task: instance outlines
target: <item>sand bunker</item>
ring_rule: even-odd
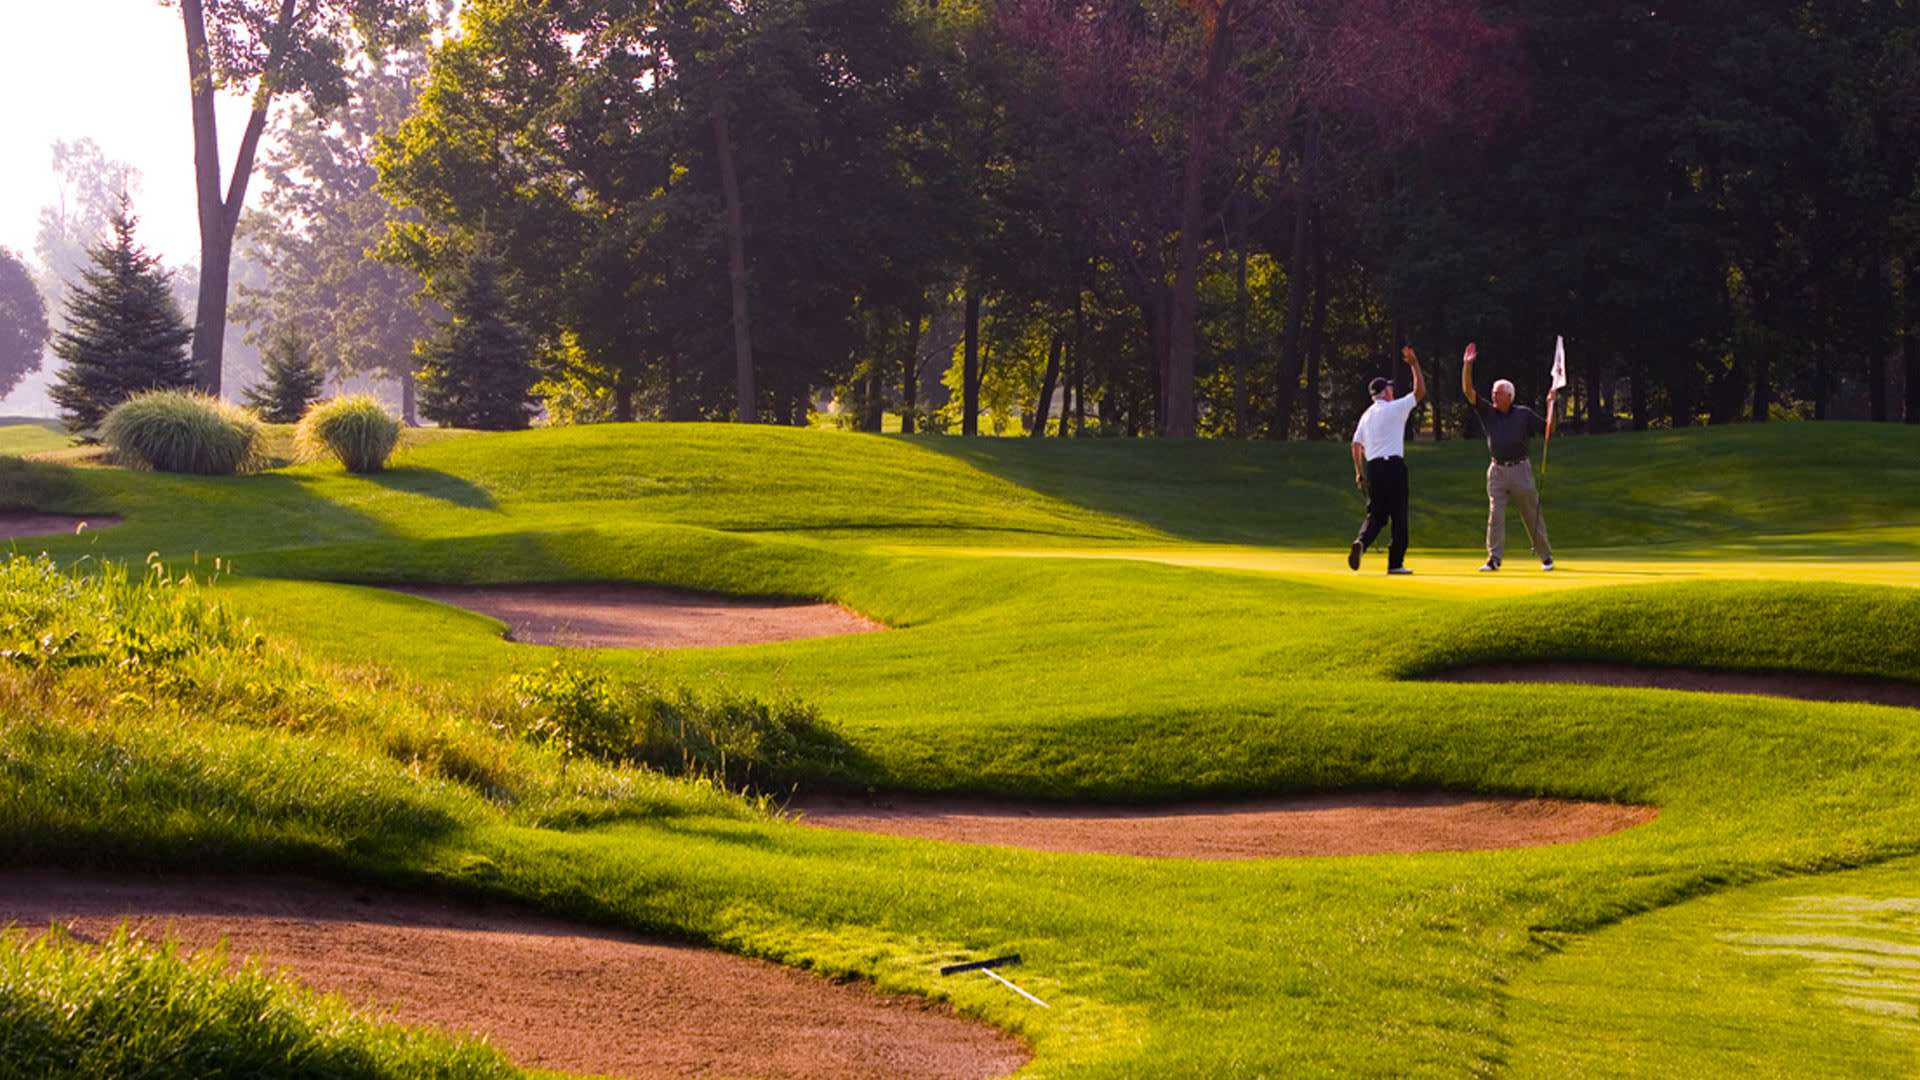
[[[399,1021],[483,1034],[522,1066],[584,1074],[656,1078],[744,1076],[827,1080],[985,1078],[1013,1073],[1032,1056],[1021,1040],[987,1025],[962,1019],[943,1005],[707,950],[661,944],[504,910],[289,878],[235,880],[194,878],[133,882],[34,872],[0,873],[0,922],[40,928],[56,921],[93,940],[108,935],[125,918],[151,939],[167,935],[199,947],[227,937],[234,957],[259,953],[316,989],[339,992],[357,1004],[397,1012]]]
[[[1395,792],[1359,792],[1160,808],[1101,808],[906,796],[858,797],[805,796],[791,804],[804,825],[1052,851],[1221,860],[1278,857],[1463,851],[1569,843],[1611,833],[1654,819],[1654,808],[1552,799]]]
[[[101,514],[79,515],[44,513],[33,511],[0,511],[0,539],[75,533],[83,526],[89,529],[99,529],[118,524],[121,519],[115,515]]]
[[[677,649],[777,642],[885,630],[884,625],[843,607],[831,604],[743,599],[624,584],[598,583],[484,586],[399,586],[396,590],[484,614],[508,623],[510,641],[589,648],[636,648]]]
[[[1920,709],[1920,685],[1864,680],[1833,676],[1769,672],[1732,672],[1634,667],[1629,665],[1583,662],[1548,662],[1476,665],[1453,669],[1427,676],[1429,680],[1459,682],[1540,682],[1773,696],[1816,701],[1870,703]]]

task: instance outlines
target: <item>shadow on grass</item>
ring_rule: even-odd
[[[402,466],[364,475],[366,480],[392,491],[435,499],[468,509],[495,510],[498,506],[487,490],[463,478],[435,469]]]

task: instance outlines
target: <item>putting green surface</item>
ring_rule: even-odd
[[[392,803],[443,797],[453,809],[361,825],[358,803],[327,814],[288,810],[290,842],[213,768],[164,730],[124,754],[197,775],[194,799],[120,812],[158,786],[105,782],[77,754],[57,810],[0,813],[17,844],[45,852],[70,833],[165,867],[221,849],[273,864],[317,847],[335,863],[450,879],[550,907],[950,998],[1035,1042],[1034,1077],[1864,1076],[1909,1074],[1917,1034],[1900,1023],[1906,985],[1799,947],[1814,919],[1855,920],[1833,937],[1883,940],[1889,972],[1909,943],[1871,920],[1901,915],[1920,842],[1920,726],[1912,710],[1603,687],[1450,685],[1418,677],[1456,664],[1560,659],[1920,681],[1920,428],[1803,424],[1557,440],[1544,505],[1560,568],[1543,574],[1511,521],[1507,568],[1481,574],[1483,447],[1414,445],[1414,576],[1388,577],[1378,550],[1354,574],[1344,560],[1360,512],[1343,446],[879,438],[827,432],[652,424],[472,437],[403,450],[388,473],[359,477],[316,465],[221,481],[24,465],[0,474],[39,509],[120,513],[120,527],[34,543],[64,563],[105,558],[238,568],[218,593],[276,642],[348,672],[379,734],[322,771],[376,775]],[[854,788],[1137,804],[1361,788],[1433,789],[1645,803],[1659,819],[1602,839],[1544,849],[1213,864],[1020,851],[800,828],[744,810],[609,811],[587,796],[542,819],[483,784],[475,751],[442,775],[420,766],[446,735],[391,719],[396,700],[455,701],[483,727],[506,679],[563,661],[623,678],[813,704],[848,744],[831,778]],[[374,586],[407,582],[619,581],[842,602],[893,627],[882,634],[714,650],[575,652],[503,641],[496,621]],[[1019,981],[1055,1006],[1043,1011],[984,981],[940,980],[938,964],[1005,952],[1026,957]],[[307,778],[298,710],[272,768]]]
[[[1177,547],[1132,547],[1121,549],[916,548],[915,553],[1018,558],[1123,559],[1202,569],[1284,575],[1309,583],[1362,590],[1449,594],[1465,589],[1488,594],[1517,594],[1616,585],[1690,581],[1815,581],[1911,587],[1920,582],[1920,558],[1825,558],[1803,555],[1770,557],[1677,555],[1610,551],[1603,549],[1561,549],[1552,572],[1544,572],[1530,551],[1511,552],[1498,573],[1481,572],[1485,551],[1465,550],[1437,551],[1410,549],[1406,562],[1412,576],[1387,578],[1383,551],[1368,551],[1358,573],[1347,568],[1345,552],[1227,546],[1186,545]],[[1817,547],[1819,537],[1792,537],[1795,546]]]

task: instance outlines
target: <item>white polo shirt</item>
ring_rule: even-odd
[[[1362,446],[1364,457],[1369,460],[1403,455],[1407,419],[1419,403],[1416,397],[1411,394],[1389,401],[1376,400],[1363,414],[1356,428],[1352,441]]]

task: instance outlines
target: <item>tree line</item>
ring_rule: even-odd
[[[1464,431],[1465,405],[1449,392],[1461,345],[1477,340],[1483,369],[1539,396],[1557,335],[1568,342],[1573,419],[1591,431],[1796,416],[1920,421],[1920,15],[1912,0],[1696,3],[1679,9],[1571,0],[1331,0],[1305,8],[1238,0],[468,0],[456,31],[428,47],[420,3],[334,1],[285,8],[335,12],[271,48],[271,19],[209,54],[241,80],[306,51],[329,61],[284,119],[264,205],[234,226],[270,273],[238,300],[248,318],[297,324],[329,366],[405,377],[422,368],[436,404],[498,397],[488,425],[524,424],[536,400],[554,420],[705,419],[798,423],[830,392],[854,426],[977,431],[981,420],[1053,433],[1342,438],[1403,342],[1437,363],[1426,422],[1437,437]]]

